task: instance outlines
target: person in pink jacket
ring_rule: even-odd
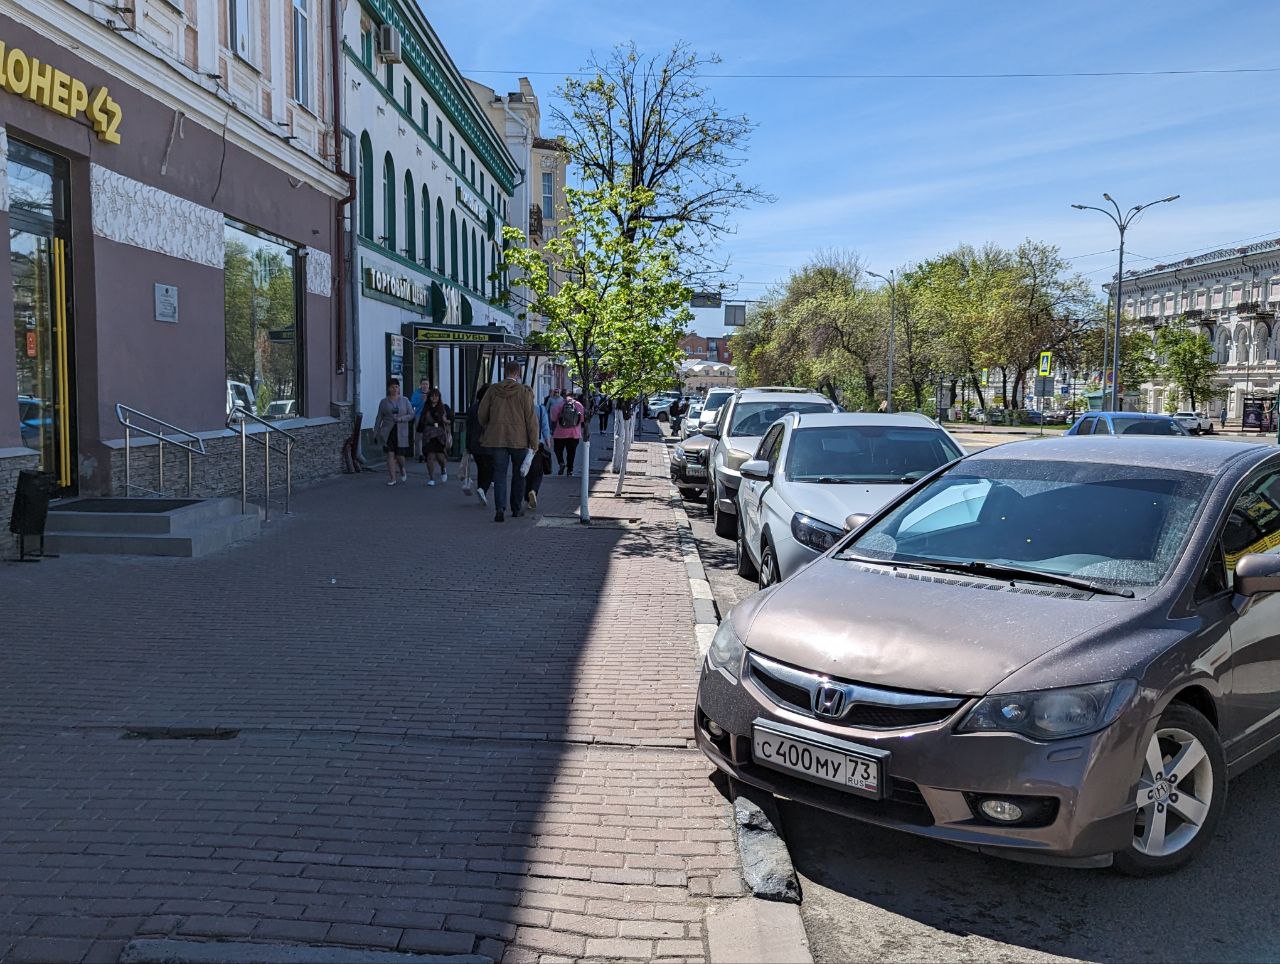
[[[585,419],[585,408],[566,390],[562,390],[560,399],[552,401],[549,414],[553,430],[553,448],[560,475],[573,474],[577,448],[582,436],[582,426]]]

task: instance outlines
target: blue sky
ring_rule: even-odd
[[[1126,267],[1138,267],[1240,241],[1280,237],[1280,197],[1275,174],[1280,135],[1280,73],[1189,76],[927,80],[707,79],[724,110],[747,113],[758,126],[742,174],[778,199],[737,216],[737,233],[725,241],[740,297],[753,298],[800,266],[819,248],[856,250],[875,271],[901,266],[964,242],[1014,245],[1026,237],[1052,242],[1096,283],[1114,271],[1115,228],[1099,214],[1071,210],[1070,203],[1098,203],[1104,190],[1126,206],[1178,192],[1182,199],[1150,210],[1129,230]],[[791,2],[540,0],[489,3],[480,17],[471,1],[425,2],[426,13],[460,68],[497,89],[515,89],[515,78],[527,72],[547,109],[560,75],[625,39],[656,52],[681,39],[722,57],[724,73],[941,73],[1136,70],[1280,66],[1280,4],[1262,2],[1137,4],[1004,2]],[[700,319],[699,329],[716,329],[714,321]]]

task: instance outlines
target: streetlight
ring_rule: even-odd
[[[1181,195],[1174,195],[1136,206],[1122,214],[1120,207],[1109,194],[1103,193],[1103,199],[1111,204],[1115,210],[1114,214],[1105,208],[1078,204],[1071,205],[1074,209],[1099,211],[1113,221],[1119,231],[1119,262],[1115,286],[1116,310],[1111,353],[1111,371],[1112,381],[1110,411],[1119,411],[1119,360],[1121,348],[1121,319],[1123,306],[1122,297],[1124,246],[1126,230],[1138,214],[1145,209],[1156,204],[1170,202],[1178,199]]]
[[[887,413],[894,413],[893,384],[894,358],[895,342],[894,337],[896,317],[896,281],[895,272],[891,269],[888,277],[868,270],[866,274],[886,282],[890,286],[891,304],[891,313],[888,337]]]

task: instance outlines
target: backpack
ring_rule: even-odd
[[[572,399],[566,399],[562,405],[558,414],[557,421],[557,427],[568,429],[575,428],[579,425],[581,417],[577,406]]]

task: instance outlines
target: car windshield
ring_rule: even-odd
[[[914,481],[963,454],[945,433],[935,428],[868,425],[841,425],[798,429],[792,433],[786,463],[786,475],[790,481],[807,482],[830,480],[865,482],[893,482]]]
[[[760,401],[740,403],[735,409],[729,431],[729,436],[748,437],[762,436],[773,422],[792,412],[805,413],[829,413],[833,411],[832,404],[824,402],[791,402]]]
[[[1149,586],[1160,582],[1180,555],[1211,477],[1198,473],[1120,465],[1019,460],[970,460],[921,488],[848,545],[841,555],[904,563],[984,563],[1077,578],[1104,585]]]
[[[1128,418],[1121,416],[1113,416],[1111,420],[1115,435],[1136,435],[1181,436],[1186,434],[1185,429],[1172,419],[1146,419]]]
[[[710,395],[707,399],[703,408],[704,411],[716,411],[731,397],[731,393],[718,393]]]

